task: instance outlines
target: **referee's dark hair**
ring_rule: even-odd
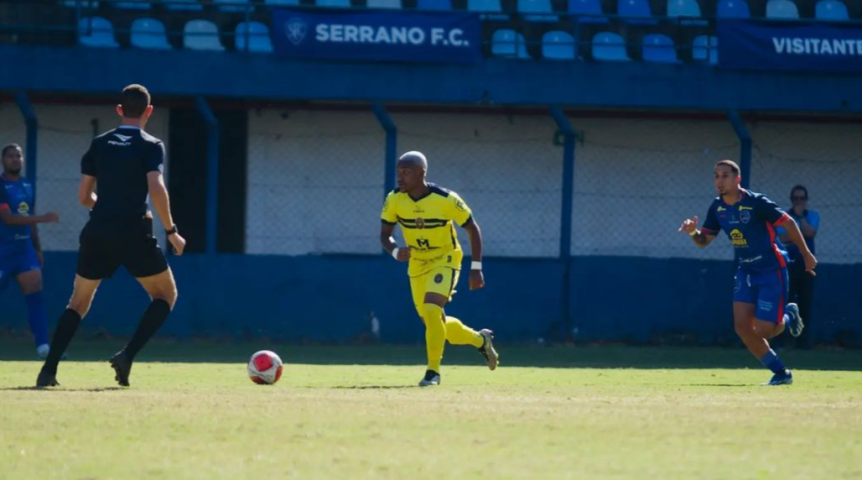
[[[126,86],[123,90],[121,104],[124,118],[140,118],[144,113],[150,104],[151,98],[149,92],[144,86],[137,84],[133,84]]]

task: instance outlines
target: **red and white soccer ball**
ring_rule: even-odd
[[[276,383],[281,377],[283,370],[283,362],[277,354],[268,350],[264,350],[254,353],[251,357],[248,364],[248,374],[252,381],[258,384],[265,385],[270,385]]]

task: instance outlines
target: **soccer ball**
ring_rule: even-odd
[[[249,376],[253,382],[263,385],[270,385],[275,383],[280,379],[283,369],[283,362],[277,354],[271,351],[263,350],[253,354],[249,360],[247,368]]]

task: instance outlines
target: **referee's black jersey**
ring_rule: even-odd
[[[124,125],[109,131],[93,139],[89,149],[81,160],[81,174],[96,177],[97,200],[89,218],[95,223],[106,224],[123,224],[141,219],[146,215],[148,190],[147,173],[156,171],[161,172],[165,157],[165,149],[162,141],[136,127]]]

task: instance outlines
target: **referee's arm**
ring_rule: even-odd
[[[97,197],[95,193],[96,177],[91,175],[83,174],[79,188],[79,201],[85,208],[92,209],[96,203]]]
[[[165,230],[172,230],[174,223],[171,214],[168,192],[163,180],[163,174],[159,171],[151,171],[147,174],[148,188],[150,197],[153,205],[163,225]]]

